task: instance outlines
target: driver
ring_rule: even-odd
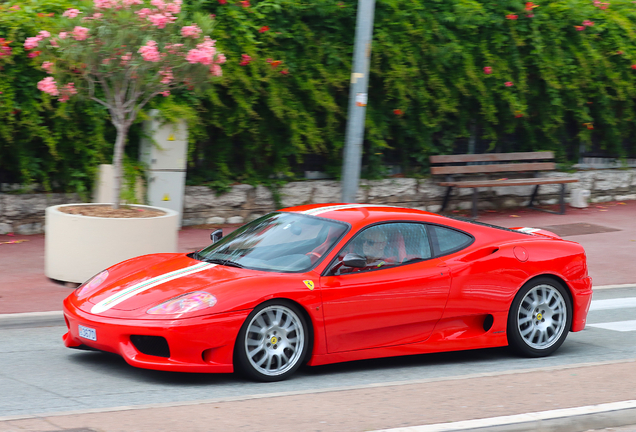
[[[366,268],[375,267],[381,267],[387,264],[393,263],[394,261],[388,258],[386,251],[388,243],[388,239],[386,233],[381,229],[375,229],[371,228],[361,236],[362,246],[362,251],[367,261],[367,265]]]

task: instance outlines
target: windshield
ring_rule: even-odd
[[[326,255],[347,230],[348,226],[344,223],[312,216],[289,213],[271,213],[241,227],[219,241],[198,252],[196,256],[199,260],[239,267],[263,270],[287,272],[305,272]]]

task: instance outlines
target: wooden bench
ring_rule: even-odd
[[[556,168],[553,151],[537,152],[496,153],[481,154],[439,155],[430,157],[431,171],[432,176],[446,176],[445,180],[437,183],[448,188],[443,201],[441,212],[445,210],[453,188],[473,188],[472,209],[472,217],[477,218],[478,188],[489,187],[520,186],[535,185],[528,207],[538,210],[550,211],[533,207],[540,185],[551,184],[560,184],[560,215],[565,213],[565,184],[577,182],[578,178],[566,177],[538,177],[539,172],[552,171]],[[479,179],[461,180],[454,179],[456,175],[464,177],[469,175],[483,177]],[[510,173],[510,177],[520,177],[492,179],[492,174],[502,175],[502,173]]]

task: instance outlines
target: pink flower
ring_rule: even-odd
[[[126,65],[131,59],[132,58],[132,54],[133,53],[129,52],[124,55],[121,56],[121,63],[122,65]]]
[[[170,95],[170,91],[165,91],[160,93],[165,97],[169,96]]]
[[[15,11],[20,10],[20,6],[16,5],[12,6],[8,9]]]
[[[181,6],[182,2],[181,0],[175,0],[174,2],[167,5],[166,7],[166,11],[173,14],[179,14],[181,10]]]
[[[165,4],[163,0],[151,0],[150,4],[154,6],[160,10],[162,10],[165,8]]]
[[[594,26],[594,22],[593,22],[589,20],[584,20],[582,24],[589,27]]]
[[[152,12],[153,11],[148,8],[143,8],[138,11],[134,12],[141,18],[144,19],[152,13]]]
[[[238,64],[241,66],[245,66],[247,65],[251,62],[252,58],[248,55],[246,54],[242,54],[241,57],[242,61]]]
[[[634,70],[636,70],[636,64],[632,64],[634,65],[631,65],[631,68]]]
[[[116,7],[119,6],[117,0],[94,0],[94,5],[96,9],[111,9]]]
[[[89,29],[84,27],[78,26],[76,26],[73,31],[73,36],[77,41],[81,41],[87,39],[88,35]]]
[[[269,27],[267,26],[263,26],[259,29],[259,33],[263,33],[269,30]]]
[[[483,68],[484,73],[488,75],[492,73],[493,69],[491,68],[493,67],[487,66]]]
[[[40,31],[37,37],[41,40],[42,40],[51,36],[49,32],[44,30],[42,31]]]
[[[218,2],[222,5],[223,5],[227,4],[227,0],[218,0]]]
[[[218,64],[224,64],[226,61],[226,57],[224,54],[220,53],[216,56],[215,61]]]
[[[154,40],[149,40],[146,45],[141,47],[138,51],[142,56],[144,60],[152,62],[158,62],[161,60],[161,56],[157,48],[157,44]]]
[[[63,40],[64,39],[67,37],[67,32],[62,32],[60,33],[59,33],[58,37]]]
[[[83,13],[77,9],[71,8],[72,9],[67,9],[63,14],[62,16],[65,17],[71,18],[71,19],[76,17],[80,14]]]
[[[164,15],[166,14],[158,13],[160,14],[155,14],[148,16],[148,20],[154,25],[160,29],[162,29],[171,21],[169,16]]]
[[[165,69],[159,72],[159,74],[163,77],[161,81],[162,84],[170,84],[170,82],[174,79],[173,74],[171,68],[165,68]]]
[[[213,75],[216,76],[222,76],[222,71],[221,67],[217,64],[213,64],[210,70]]]
[[[47,77],[37,83],[37,88],[41,91],[55,96],[59,95],[59,92],[57,88],[56,83],[53,77]]]
[[[133,5],[139,5],[143,4],[143,0],[122,0],[122,3],[126,9],[128,9]]]
[[[61,93],[61,98],[58,99],[59,102],[65,102],[69,100],[71,95],[77,94],[77,91],[74,86],[74,83],[68,83],[62,88]]]
[[[200,63],[206,65],[210,65],[213,63],[213,59],[216,54],[216,49],[214,45],[216,41],[209,38],[209,36],[205,36],[204,42],[198,44],[196,48],[189,51],[186,57],[187,61],[193,64],[196,63]]]
[[[51,69],[53,65],[53,63],[48,61],[44,61],[46,62],[43,62],[42,67],[46,72],[51,73]]]
[[[517,20],[518,16],[519,15],[512,14],[508,14],[507,16],[506,14],[506,19],[513,20]]]
[[[164,48],[165,48],[165,50],[174,55],[179,54],[179,51],[183,44],[166,44]]]
[[[198,38],[200,33],[201,33],[201,29],[195,24],[194,25],[182,27],[181,32],[181,33],[183,37],[191,37],[195,39]]]
[[[59,46],[57,40],[55,39],[51,39],[50,42],[53,47],[57,47]]]
[[[30,58],[33,58],[39,56],[41,53],[41,51],[35,51],[28,54],[29,59]]]
[[[577,31],[581,31],[585,30],[585,26],[574,26]]]
[[[242,0],[244,1],[240,1],[240,3],[243,8],[247,8],[250,7],[250,1],[248,0]]]
[[[512,82],[508,81],[506,83],[505,81],[505,86],[508,87],[510,87],[514,85]]]
[[[41,39],[38,37],[30,37],[26,39],[24,45],[25,49],[29,50],[37,47]]]

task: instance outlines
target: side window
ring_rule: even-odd
[[[431,258],[432,254],[425,224],[411,223],[388,223],[370,227],[357,234],[341,251],[332,269],[332,274],[342,274],[383,268]],[[362,256],[366,261],[366,266],[362,268],[352,268],[342,266],[342,261],[349,252]]]
[[[439,226],[431,226],[436,239],[440,254],[444,255],[461,249],[472,243],[472,238],[466,234],[452,229]]]

